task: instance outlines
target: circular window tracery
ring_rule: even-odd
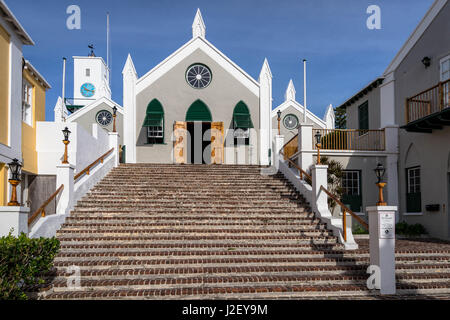
[[[187,69],[186,76],[186,80],[192,88],[201,89],[206,87],[210,84],[212,77],[211,71],[210,70],[207,66],[200,64],[195,64],[191,66]]]
[[[291,114],[289,114],[284,117],[283,123],[286,129],[291,130],[295,129],[298,125],[298,119],[295,115]]]
[[[112,121],[113,116],[112,115],[109,111],[105,110],[101,110],[103,111],[98,112],[96,116],[96,119],[97,123],[103,126],[105,126],[109,125]]]

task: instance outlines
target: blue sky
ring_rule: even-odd
[[[303,58],[308,59],[308,107],[321,118],[329,103],[337,106],[382,73],[432,4],[433,0],[277,0],[212,0],[200,1],[188,0],[154,1],[130,0],[67,1],[63,0],[5,0],[7,4],[34,40],[37,45],[24,47],[24,54],[53,87],[47,94],[46,111],[46,120],[53,120],[53,108],[57,98],[61,93],[62,57],[68,57],[66,97],[73,97],[73,65],[72,56],[89,54],[87,44],[94,43],[96,55],[106,57],[106,12],[110,11],[111,19],[112,73],[112,94],[115,101],[122,104],[122,69],[128,53],[132,55],[139,77],[144,74],[193,37],[191,26],[197,8],[201,9],[206,26],[206,38],[253,77],[257,80],[264,58],[268,58],[273,75],[273,89],[274,107],[283,102],[288,81],[292,78],[297,90],[297,100],[303,103]],[[66,7],[76,3],[81,9],[81,30],[67,30],[66,25]],[[382,30],[369,30],[366,26],[368,5],[377,5],[381,8]]]

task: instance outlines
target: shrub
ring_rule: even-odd
[[[369,232],[364,228],[358,224],[358,225],[355,226],[353,230],[353,234],[358,235],[369,234]]]
[[[424,226],[420,224],[416,224],[410,225],[405,222],[400,222],[396,224],[396,233],[401,235],[412,236],[416,236],[424,234],[428,234]]]
[[[43,283],[42,274],[49,271],[53,265],[53,260],[60,247],[59,239],[53,238],[30,239],[23,233],[17,238],[9,234],[8,236],[0,238],[0,300],[24,300],[29,299],[25,293],[26,287],[37,285]]]

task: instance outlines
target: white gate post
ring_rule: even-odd
[[[312,142],[313,136],[313,124],[303,124],[303,123],[299,125],[298,134],[298,150],[299,154],[298,159],[298,163],[299,167],[306,171],[307,171],[310,166],[313,165],[313,154],[314,154]]]
[[[378,266],[380,270],[380,290],[381,294],[395,294],[396,290],[395,275],[395,218],[397,207],[393,206],[375,206],[375,207],[366,207],[369,217],[370,249],[370,265]]]
[[[67,213],[71,210],[73,205],[74,191],[74,171],[75,167],[71,164],[61,164],[57,165],[57,169],[56,188],[58,188],[62,185],[65,185],[61,193],[58,203],[57,202],[56,214],[63,215]]]

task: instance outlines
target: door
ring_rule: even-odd
[[[186,164],[187,160],[187,123],[185,122],[180,122],[176,121],[174,125],[174,159],[175,163],[180,164]]]
[[[214,164],[222,164],[224,160],[224,129],[223,122],[212,122],[211,125],[211,163]]]

